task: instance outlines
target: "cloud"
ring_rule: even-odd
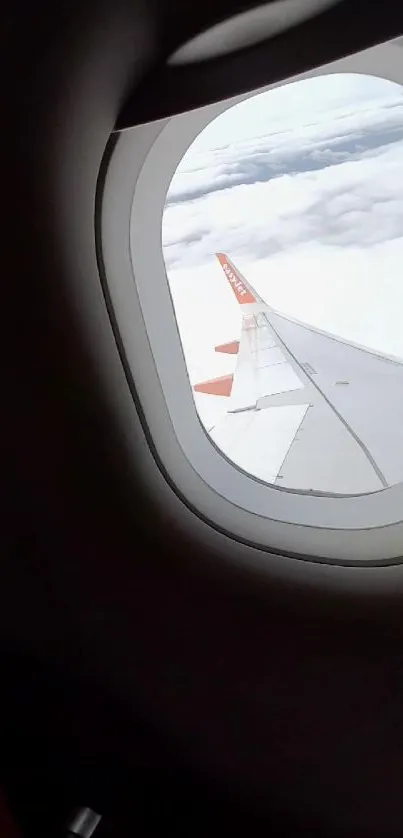
[[[403,98],[400,88],[385,81],[386,89],[382,99],[369,102],[366,97],[356,103],[356,109],[351,113],[351,99],[332,107],[331,101],[324,113],[321,99],[305,110],[303,116],[296,114],[296,122],[290,124],[290,108],[286,108],[280,118],[278,105],[273,120],[270,119],[271,103],[274,93],[278,98],[279,90],[271,91],[255,98],[256,106],[267,110],[268,116],[264,134],[258,136],[251,125],[251,135],[238,138],[232,130],[232,142],[222,146],[199,149],[200,141],[196,141],[184,157],[173,179],[167,198],[167,206],[193,200],[208,194],[242,184],[265,182],[273,177],[307,171],[316,171],[328,165],[333,165],[361,156],[367,152],[375,151],[403,139]],[[287,86],[284,91],[294,88],[316,86],[317,78]],[[220,122],[225,132],[225,118],[231,114],[225,114],[214,122]],[[237,106],[241,118],[245,103],[250,108],[250,101]]]
[[[209,193],[196,201],[186,201],[167,208],[164,217],[164,255],[168,268],[199,265],[209,261],[217,250],[229,250],[233,257],[240,256],[270,257],[300,243],[315,241],[321,244],[370,247],[374,243],[400,237],[403,230],[403,207],[401,163],[403,156],[403,139],[370,153],[365,152],[359,157],[355,155],[346,161],[328,164],[315,171],[292,172],[264,181],[257,180]]]
[[[231,188],[236,185],[264,182],[283,175],[318,171],[325,167],[360,158],[369,152],[373,152],[372,157],[378,151],[382,151],[384,147],[403,140],[403,104],[398,124],[380,125],[374,124],[370,133],[357,132],[355,136],[332,136],[296,147],[295,141],[281,144],[275,134],[265,148],[233,148],[227,155],[227,161],[207,161],[204,168],[179,171],[174,179],[167,198],[167,206],[194,200],[215,192]]]

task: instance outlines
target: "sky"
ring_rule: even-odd
[[[181,161],[170,183],[163,219],[163,250],[181,338],[191,383],[232,372],[237,358],[214,353],[214,345],[239,337],[241,314],[214,255],[217,250],[226,253],[269,305],[286,314],[366,346],[403,358],[402,306],[403,302],[403,87],[389,81],[359,74],[333,74],[295,82],[250,98],[220,115],[198,136]],[[226,408],[226,399],[196,394],[196,404],[201,418],[208,428],[218,420]]]

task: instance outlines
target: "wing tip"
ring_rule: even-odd
[[[225,253],[221,252],[217,252],[216,255],[228,282],[239,304],[242,306],[246,304],[252,304],[257,302],[258,298],[255,292],[251,288]]]

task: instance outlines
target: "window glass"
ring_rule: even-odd
[[[240,468],[263,481],[288,490],[337,494],[356,494],[378,491],[403,480],[403,350],[401,266],[403,262],[403,97],[400,85],[373,76],[333,74],[302,80],[255,96],[233,107],[209,124],[187,151],[175,173],[168,191],[163,219],[163,251],[183,349],[199,418],[215,445]]]

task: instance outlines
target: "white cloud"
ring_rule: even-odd
[[[172,182],[163,221],[164,252],[181,335],[192,381],[229,371],[233,359],[213,353],[214,344],[235,338],[239,331],[239,313],[213,256],[218,250],[227,252],[268,303],[291,315],[375,348],[403,356],[401,320],[403,289],[400,277],[403,255],[403,91],[398,85],[369,77],[346,75],[307,80],[263,94],[225,113],[207,128],[185,155]],[[197,401],[205,422],[222,409],[213,397],[202,397]]]

